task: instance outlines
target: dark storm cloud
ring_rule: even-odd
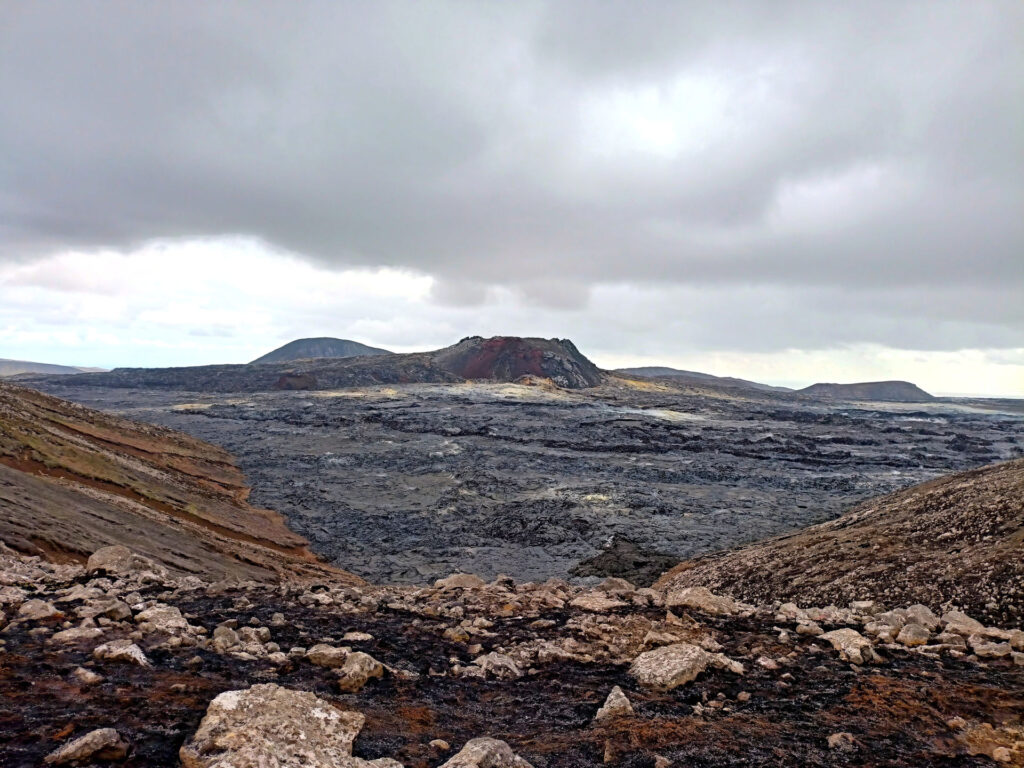
[[[871,301],[845,301],[846,320],[808,330],[806,343],[846,342],[863,320],[864,339],[901,344],[899,328],[925,325],[942,300],[959,326],[942,338],[996,346],[1024,333],[1021,313],[1000,306],[1024,292],[1024,116],[1023,5],[1010,2],[837,3],[263,3],[5,3],[0,14],[0,258],[27,258],[59,248],[124,247],[154,238],[244,234],[326,264],[404,266],[435,275],[437,301],[469,305],[485,301],[489,285],[509,285],[529,302],[579,307],[596,284],[730,285],[788,291],[794,313],[837,291],[881,298],[896,287],[911,317],[876,327]],[[761,323],[735,330],[756,341]]]

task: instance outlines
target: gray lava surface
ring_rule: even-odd
[[[837,403],[773,394],[728,394],[613,379],[609,385],[573,392],[509,384],[419,384],[319,392],[278,392],[237,395],[46,385],[52,394],[189,433],[234,452],[253,487],[252,503],[278,510],[327,559],[375,583],[421,583],[457,571],[474,572],[489,580],[502,572],[520,580],[616,575],[647,584],[676,560],[764,538],[834,517],[856,502],[951,472],[1024,455],[1024,415],[1010,404],[945,401],[925,404]]]

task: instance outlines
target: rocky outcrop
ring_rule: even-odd
[[[185,435],[92,410],[18,386],[0,382],[0,540],[22,552],[43,555],[58,561],[89,563],[89,570],[119,573],[129,570],[167,571],[213,578],[259,579],[318,577],[334,572],[311,554],[304,539],[287,528],[280,514],[248,505],[249,487],[228,452]]]
[[[817,383],[803,389],[797,390],[795,394],[818,398],[854,401],[864,401],[921,403],[934,401],[936,398],[911,382],[901,381],[882,381],[845,384],[827,383]]]
[[[960,608],[980,620],[1007,625],[1024,623],[1024,558],[1020,557],[1024,528],[1024,460],[1016,460],[942,478],[862,504],[838,519],[767,541],[682,563],[665,574],[656,585],[672,594],[689,587],[704,586],[717,593],[755,602],[789,599],[842,604],[869,598],[891,605],[918,604],[939,614]]]

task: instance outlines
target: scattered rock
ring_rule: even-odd
[[[827,740],[829,750],[845,752],[852,751],[856,748],[856,742],[854,737],[851,733],[845,732],[838,732],[830,735]]]
[[[596,591],[581,594],[569,602],[571,606],[596,613],[603,613],[620,608],[625,608],[628,604],[623,601],[610,597],[605,593]]]
[[[352,744],[366,720],[362,714],[338,710],[329,702],[309,692],[293,690],[274,684],[258,684],[247,689],[227,691],[217,696],[210,704],[194,736],[180,749],[179,756],[184,768],[308,768],[360,768],[373,764],[351,757]]]
[[[875,659],[875,654],[872,648],[872,642],[851,628],[842,628],[821,635],[818,639],[825,640],[831,643],[834,649],[840,652],[840,657],[855,664],[864,664]]]
[[[337,668],[342,667],[351,652],[348,648],[331,646],[326,644],[317,644],[307,650],[305,656],[312,664],[327,668]]]
[[[909,623],[902,628],[896,638],[896,641],[902,645],[910,647],[926,645],[930,638],[930,632],[923,626],[916,623]]]
[[[707,668],[711,662],[710,655],[701,647],[687,643],[677,643],[642,653],[631,664],[629,672],[640,684],[650,688],[669,690],[692,681]]]
[[[112,575],[130,575],[145,571],[161,574],[166,573],[165,569],[148,558],[134,553],[127,547],[119,545],[114,545],[101,548],[92,554],[87,561],[86,569],[89,574],[104,573]]]
[[[444,590],[459,589],[478,589],[486,586],[486,582],[481,578],[473,574],[459,573],[455,573],[445,578],[439,579],[434,584],[435,588]]]
[[[454,756],[439,768],[532,768],[531,764],[514,753],[510,746],[504,741],[486,737],[471,740]]]
[[[20,619],[36,621],[62,616],[62,613],[52,603],[38,599],[31,599],[24,602],[20,607],[17,614]]]
[[[352,693],[358,692],[372,678],[382,678],[384,671],[384,666],[370,655],[362,652],[353,652],[348,655],[343,665],[338,672],[338,685],[341,691]]]
[[[115,728],[102,728],[90,732],[61,747],[48,755],[43,759],[47,764],[58,765],[66,765],[97,760],[120,760],[127,756],[129,746]]]
[[[614,718],[630,716],[633,714],[633,709],[629,700],[619,686],[614,686],[600,709],[597,712],[593,720],[595,723]]]
[[[730,598],[713,594],[708,588],[697,586],[699,587],[678,587],[669,590],[665,598],[665,606],[670,609],[675,608],[685,608],[695,610],[714,615],[731,615],[739,609],[738,603]]]
[[[140,647],[126,639],[119,639],[96,647],[93,651],[93,657],[99,660],[121,661],[144,667],[152,666]]]

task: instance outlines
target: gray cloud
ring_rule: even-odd
[[[510,286],[528,305],[579,309],[595,287],[622,282],[660,288],[710,286],[735,297],[714,329],[683,326],[711,346],[822,345],[870,341],[925,349],[1017,345],[1024,334],[1020,297],[1024,294],[1024,56],[1019,41],[1024,5],[1007,2],[418,3],[5,3],[0,19],[0,259],[27,259],[62,248],[126,247],[155,238],[248,234],[322,264],[407,267],[436,276],[439,303],[471,306],[486,300],[489,285]],[[773,338],[767,303],[741,304],[751,288],[787,300],[769,311],[827,318]]]

